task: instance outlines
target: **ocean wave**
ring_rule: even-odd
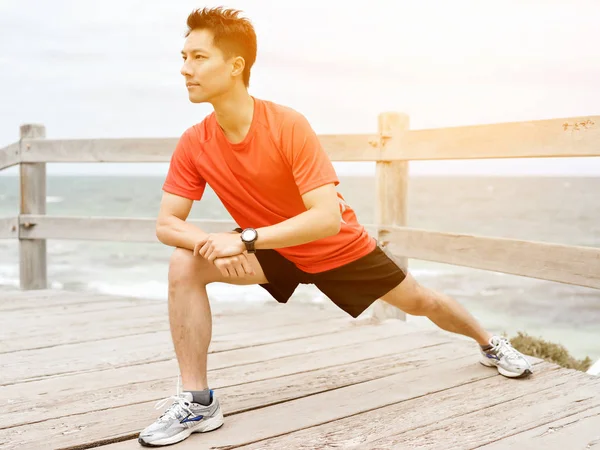
[[[448,270],[444,270],[428,268],[411,268],[409,264],[408,270],[415,278],[422,277],[434,277],[449,274],[454,273]]]
[[[0,285],[5,286],[11,287],[11,288],[15,287],[19,287],[20,282],[19,281],[19,267],[16,265],[10,264],[12,265],[0,265]]]
[[[168,284],[152,280],[147,282],[135,283],[110,283],[102,281],[92,281],[87,284],[87,290],[98,293],[119,296],[136,297],[154,299],[166,299],[168,292]]]
[[[168,296],[168,283],[154,280],[123,283],[125,282],[110,283],[103,281],[92,281],[87,284],[86,290],[97,293],[110,295],[159,300],[166,300]],[[213,283],[207,286],[207,293],[211,301],[226,302],[261,302],[274,301],[269,293],[258,285],[245,285],[241,286],[224,283]],[[294,294],[296,301],[305,301],[319,303],[325,301],[325,296],[314,285],[299,285]]]
[[[59,196],[47,196],[46,198],[46,202],[49,203],[62,203],[64,200],[64,198]]]
[[[162,300],[168,298],[168,285],[167,281],[146,280],[142,278],[134,281],[118,280],[114,282],[95,280],[85,282],[85,290],[102,294]],[[258,285],[237,286],[225,283],[213,283],[206,288],[209,296],[223,302],[256,301],[266,301],[271,299],[270,295]],[[19,287],[19,265],[0,265],[0,286]],[[324,301],[324,295],[313,285],[299,285],[294,296],[300,297],[304,300],[319,302]],[[426,278],[435,277],[448,272],[442,270],[427,268],[410,268],[410,273],[417,278]],[[64,289],[63,283],[49,280],[50,289]]]

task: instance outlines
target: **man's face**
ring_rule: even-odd
[[[192,31],[186,39],[182,52],[183,64],[181,72],[185,79],[190,101],[194,103],[209,102],[231,88],[235,80],[233,75],[234,67],[234,57],[226,60],[220,50],[213,45],[212,31],[201,29]]]

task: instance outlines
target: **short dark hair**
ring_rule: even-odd
[[[187,23],[188,29],[185,34],[186,38],[193,30],[200,29],[210,30],[214,35],[213,44],[219,48],[225,57],[238,56],[242,56],[245,61],[245,67],[243,73],[243,80],[246,87],[249,87],[250,71],[256,59],[257,49],[257,40],[254,28],[249,19],[240,17],[241,11],[233,9],[225,9],[221,7],[210,8],[206,7],[202,9],[196,9],[188,16]]]

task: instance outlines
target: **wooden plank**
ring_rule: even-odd
[[[600,288],[600,248],[574,246],[517,240],[513,239],[485,237],[462,234],[437,232],[418,229],[394,227],[385,227],[382,233],[385,239],[391,242],[395,253],[411,258],[419,259],[470,267],[589,287]]]
[[[391,137],[382,153],[382,159],[426,160],[464,159],[557,157],[600,156],[600,116],[583,116],[545,120],[540,120],[435,129],[412,130],[402,138],[400,146]]]
[[[23,150],[21,156],[23,162],[169,162],[179,138],[110,138],[106,139],[90,139],[46,140],[28,139],[23,140]],[[349,161],[369,161],[377,157],[378,152],[370,143],[373,139],[372,135],[358,134],[348,134],[344,135],[318,135],[321,144],[332,160]]]
[[[577,449],[592,449],[600,445],[600,407],[595,407],[546,424],[542,426],[504,438],[479,448],[483,450],[494,450],[519,448],[521,450],[535,450],[539,449],[552,450]]]
[[[400,445],[410,448],[429,449],[453,449],[476,448],[523,431],[600,406],[600,379],[578,375],[571,377],[568,383],[556,385],[552,379],[546,384],[545,389],[505,401],[499,401],[487,391],[489,399],[483,406],[484,408],[463,415],[457,410],[459,416],[436,421],[428,425],[406,432],[397,433],[371,442],[372,448],[396,448]],[[468,395],[468,403],[473,404],[473,393],[472,389],[462,395]],[[355,446],[350,449],[357,450],[364,447]],[[436,410],[431,408],[430,415]]]
[[[21,239],[52,239],[99,240],[137,242],[151,242],[158,243],[155,230],[156,226],[156,218],[89,217],[42,216],[34,215],[24,215],[20,217],[20,222],[25,226],[21,228]],[[204,220],[190,219],[186,222],[194,224],[207,233],[229,231],[237,226],[233,220]],[[364,225],[368,232],[376,234],[376,228],[372,225]]]
[[[423,343],[400,339],[411,334],[394,334],[387,325],[363,327],[356,329],[241,350],[236,350],[209,355],[209,380],[212,390],[237,386],[237,389],[225,391],[238,393],[243,403],[234,402],[236,412],[262,405],[265,401],[274,402],[284,401],[282,395],[292,398],[351,384],[352,379],[365,380],[382,376],[386,372],[393,373],[431,363],[430,359],[425,359],[415,347],[436,346],[434,354],[446,359],[452,356],[448,351],[448,338],[439,334],[423,333]],[[28,400],[36,403],[36,421],[62,417],[159,400],[173,393],[178,372],[176,360],[151,365],[157,372],[146,365],[139,370],[133,367],[119,369],[119,378],[111,371],[106,373],[108,380],[86,382],[87,374],[30,383],[25,393],[16,386],[0,387],[0,398],[6,405],[0,415],[0,428],[26,425],[31,419],[26,407]],[[272,383],[270,388],[258,391],[261,395],[243,396],[248,384],[257,382]],[[337,369],[348,377],[333,376]],[[472,347],[455,350],[463,352],[472,351]],[[402,348],[402,354],[395,353],[394,348]],[[376,350],[372,353],[364,348],[370,346]],[[40,388],[42,384],[46,389],[41,396]],[[123,378],[127,371],[133,378]],[[298,389],[300,381],[308,384]],[[332,380],[324,381],[327,376],[332,376]],[[351,352],[358,348],[362,353]],[[268,390],[272,396],[264,396]],[[379,367],[383,372],[376,372]]]
[[[318,137],[323,147],[332,161],[377,161],[380,157],[380,150],[377,146],[377,137],[373,135],[361,134],[346,134],[342,135],[319,135]]]
[[[408,162],[402,161],[378,161],[376,165],[376,183],[377,199],[375,215],[376,226],[405,226],[407,222],[407,201],[409,172]],[[409,116],[401,114],[385,113],[379,116],[379,133],[382,139],[386,136],[400,137],[409,130]],[[372,313],[374,317],[381,319],[394,318],[406,320],[406,313],[380,299],[372,305]],[[398,259],[398,263],[404,268],[408,267],[408,259],[403,257]],[[379,232],[377,238],[380,244],[386,245]]]
[[[0,220],[0,239],[9,239],[18,238],[18,217],[2,217]],[[3,293],[0,295],[4,295]]]
[[[153,332],[169,330],[167,301],[155,302],[135,307],[119,308],[106,307],[106,309],[70,315],[51,316],[42,312],[39,317],[29,317],[25,315],[4,312],[0,324],[0,353],[47,348],[70,344],[81,343]],[[323,310],[309,306],[286,308],[290,304],[280,308],[266,307],[259,305],[253,308],[241,308],[237,311],[225,310],[218,306],[214,306],[212,318],[214,331],[219,333],[222,327],[236,329],[240,332],[247,329],[249,323],[267,321],[277,323],[283,320],[289,325],[309,321],[322,322],[336,318],[346,318],[343,312]]]
[[[429,394],[486,378],[498,377],[497,373],[477,363],[477,357],[476,356],[458,357],[448,361],[430,365],[357,384],[262,408],[258,411],[250,411],[228,417],[225,426],[218,432],[197,436],[193,436],[178,444],[180,449],[224,447],[228,448],[250,444],[255,442],[333,421]],[[105,450],[120,450],[131,449],[138,445],[137,441],[128,441],[107,446]],[[428,349],[423,349],[425,356]]]
[[[21,143],[17,142],[0,149],[0,170],[6,169],[19,163],[20,161],[20,144]]]
[[[156,218],[89,217],[80,217],[24,215],[20,217],[20,222],[27,227],[21,229],[21,239],[60,239],[122,241],[133,242],[158,242],[155,231],[156,225]],[[190,219],[186,221],[193,224],[207,233],[229,231],[237,226],[233,220],[204,220]],[[374,234],[378,231],[375,226],[368,224],[364,226],[370,234]]]
[[[100,294],[92,292],[77,292],[58,290],[43,289],[32,291],[7,291],[0,293],[0,312],[12,312],[43,309],[61,307],[69,305],[103,303],[108,300],[119,301],[148,302],[149,304],[156,303],[156,300],[135,299],[131,298]]]
[[[28,334],[20,338],[23,334],[19,332],[0,332],[0,355],[29,350],[39,350],[53,348],[59,346],[94,342],[100,347],[103,340],[131,336],[142,336],[149,333],[169,330],[168,317],[165,306],[165,314],[161,315],[155,314],[144,316],[126,317],[108,322],[93,319],[87,323],[79,322],[73,325],[69,325],[61,329],[53,327],[37,327],[32,334]],[[2,357],[6,359],[7,355]]]
[[[43,289],[32,291],[24,291],[15,289],[11,289],[2,292],[2,297],[0,297],[0,308],[4,305],[13,303],[14,305],[18,305],[22,303],[23,299],[27,300],[30,299],[37,299],[42,297],[47,298],[53,298],[57,297],[62,298],[76,298],[79,296],[88,296],[88,293],[71,291],[66,291],[55,289]]]
[[[23,140],[22,161],[27,162],[169,162],[173,151],[178,143],[179,138],[108,138],[106,139],[71,139],[59,140],[47,139],[43,140],[29,139]]]
[[[64,239],[87,240],[102,240],[136,242],[159,242],[156,236],[156,218],[80,217],[43,216],[35,215],[25,215],[20,218],[21,224],[29,224],[29,226],[21,231],[21,239]],[[236,227],[235,222],[230,220],[189,220],[188,222],[196,225],[206,232],[218,232],[229,231]]]
[[[20,225],[19,234],[20,287],[25,290],[46,289],[47,285],[46,243],[45,239],[24,240],[20,239],[23,225]],[[45,215],[46,211],[46,163],[20,163],[20,215],[28,214]],[[32,138],[45,139],[45,129],[44,125],[28,124],[20,126],[21,139]]]
[[[123,298],[111,296],[105,296],[103,301],[84,302],[78,303],[59,305],[49,305],[43,308],[29,310],[28,309],[9,311],[4,311],[0,318],[0,322],[3,326],[4,331],[18,331],[20,326],[24,328],[30,325],[36,326],[37,325],[54,326],[59,324],[63,326],[67,326],[74,321],[76,321],[78,316],[86,313],[108,311],[119,311],[123,314],[135,314],[138,309],[162,303],[158,300],[151,300],[131,298]]]
[[[559,371],[555,365],[544,363],[535,365],[536,371],[535,380],[519,381],[514,382],[499,376],[490,377],[468,384],[441,391],[425,397],[412,399],[369,411],[356,416],[352,416],[294,432],[246,446],[237,447],[245,450],[258,449],[264,450],[285,449],[336,449],[375,448],[379,449],[396,448],[419,448],[406,446],[390,447],[383,445],[377,446],[375,442],[402,433],[434,424],[445,419],[452,418],[456,424],[460,421],[460,416],[470,412],[479,411],[487,406],[516,399],[524,395],[543,390],[550,386],[566,382],[573,379],[568,372]]]
[[[370,383],[372,377],[381,380],[376,372],[369,369],[369,360],[362,361],[362,367],[356,363],[356,359],[365,354],[369,343],[359,345],[364,351],[352,353],[353,347],[344,352],[338,351],[330,351],[301,357],[305,363],[317,367],[328,366],[329,369],[299,373],[294,364],[289,364],[289,368],[297,375],[283,378],[272,378],[269,372],[273,369],[281,373],[278,361],[267,362],[266,370],[261,373],[261,380],[255,383],[244,383],[246,372],[241,370],[231,374],[232,380],[239,385],[219,389],[218,394],[222,402],[225,415],[230,415],[235,411],[254,409],[266,404],[278,404],[261,409],[260,413],[253,411],[249,414],[261,417],[264,411],[274,408],[278,409],[289,403],[281,403],[282,399],[290,398],[299,399],[292,402],[307,400],[311,399],[322,394],[314,395],[314,389],[321,393],[327,386],[319,386],[312,382],[313,379],[327,379],[332,386],[345,385],[345,379],[333,376],[335,368],[345,372],[347,368],[332,364],[331,357],[339,359],[343,357],[355,361],[349,371],[356,380],[368,380],[364,384]],[[152,403],[148,402],[73,416],[69,416],[69,420],[59,419],[52,419],[36,425],[34,431],[18,434],[25,427],[15,427],[0,431],[0,438],[10,442],[16,434],[21,441],[15,445],[23,443],[29,445],[38,443],[50,438],[54,445],[61,448],[86,444],[98,444],[108,437],[112,440],[132,437],[157,418],[157,412],[152,410]],[[411,374],[431,364],[432,359],[419,357],[413,353],[409,356],[415,361],[410,363],[405,358],[406,366],[397,367],[393,376],[398,377],[402,374]],[[269,422],[273,421],[275,415],[267,413],[266,420],[256,431],[259,433],[269,427]],[[290,416],[289,407],[287,414],[278,417],[297,417],[293,412]],[[390,344],[388,354],[394,351],[395,345]],[[222,431],[230,429],[229,419]],[[205,440],[196,441],[196,446],[204,444]],[[357,403],[361,400],[355,397],[350,403]],[[136,440],[126,444],[139,446]],[[304,420],[305,412],[300,417],[300,422]],[[291,421],[279,420],[280,424]],[[209,448],[207,445],[194,448]],[[333,406],[334,411],[341,406]],[[407,344],[406,340],[397,343]],[[357,387],[350,384],[349,389]],[[244,434],[247,439],[249,430]],[[332,392],[325,391],[324,396]],[[167,393],[172,393],[172,386]],[[315,413],[323,417],[323,413]],[[344,408],[343,401],[340,409]],[[337,392],[345,387],[333,391]],[[420,363],[413,359],[418,358]]]
[[[151,333],[108,339],[98,342],[88,342],[64,345],[38,350],[27,350],[10,353],[5,356],[0,381],[0,386],[73,373],[86,372],[166,360],[174,358],[174,352],[169,331],[158,331]],[[326,317],[313,319],[308,324],[306,319],[294,324],[292,318],[285,318],[265,323],[261,321],[251,321],[242,326],[236,323],[213,328],[213,337],[208,352],[216,352],[259,345],[318,334],[336,327],[341,328],[354,326],[352,318],[331,319]],[[63,364],[68,360],[68,365]]]

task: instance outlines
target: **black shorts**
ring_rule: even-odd
[[[303,272],[293,263],[274,250],[257,250],[255,254],[269,283],[259,285],[265,289],[280,303],[286,303],[299,284],[313,284],[340,308],[355,318],[368,308],[373,302],[380,298],[402,282],[406,276],[406,272],[394,259],[390,252],[377,245],[372,252],[354,261],[337,268],[314,274]]]

